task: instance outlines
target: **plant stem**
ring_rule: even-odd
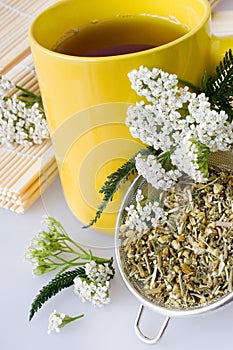
[[[62,325],[59,327],[61,328],[68,324],[69,323],[76,320],[81,318],[84,317],[84,314],[80,314],[82,315],[79,315],[75,317],[71,317],[69,316],[64,318],[62,322]]]
[[[67,260],[56,254],[52,254],[50,255],[59,261],[60,261],[60,263],[48,258],[48,262],[55,266],[59,267],[57,266],[64,267],[57,273],[58,275],[60,274],[66,270],[71,267],[79,266],[83,266],[85,261],[86,262],[93,260],[97,263],[99,264],[110,263],[111,261],[111,259],[100,258],[101,257],[93,256],[91,253],[85,252],[85,254],[81,254],[74,251],[69,253],[76,255],[73,259],[69,260]],[[81,262],[77,262],[77,260],[82,260]]]
[[[184,79],[178,78],[178,80],[179,82],[184,84],[185,85],[189,86],[194,92],[199,93],[200,91],[200,89],[192,83],[191,82]]]
[[[195,85],[189,81],[184,79],[178,78],[178,81],[183,84],[188,86],[194,91],[198,94],[200,91],[200,89]]]
[[[85,254],[88,254],[88,252],[74,241],[69,237],[67,237],[67,241],[71,242],[73,245]]]

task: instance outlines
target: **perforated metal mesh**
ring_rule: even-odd
[[[209,162],[210,165],[219,167],[221,169],[226,170],[233,171],[233,150],[225,152],[220,151],[210,154],[209,159],[208,158]]]

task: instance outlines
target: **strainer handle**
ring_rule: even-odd
[[[160,340],[166,329],[170,319],[170,317],[166,317],[156,337],[152,338],[150,338],[144,335],[141,330],[139,325],[142,314],[144,309],[144,305],[142,303],[139,308],[138,313],[136,317],[134,326],[135,332],[139,339],[148,344],[154,344],[158,342]]]

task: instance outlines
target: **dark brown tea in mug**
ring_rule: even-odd
[[[120,55],[146,50],[168,43],[186,34],[188,30],[184,25],[162,18],[143,15],[139,16],[120,16],[115,19],[100,21],[101,22],[95,21],[89,24],[79,28],[75,28],[60,39],[53,51],[73,56],[92,57],[98,57]]]

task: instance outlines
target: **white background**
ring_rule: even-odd
[[[172,319],[161,341],[156,345],[147,345],[141,342],[135,334],[133,326],[139,305],[139,301],[129,292],[120,276],[115,261],[116,274],[111,287],[111,303],[103,308],[93,308],[89,303],[83,303],[73,292],[72,287],[65,290],[50,300],[41,308],[30,323],[28,319],[29,309],[32,301],[42,286],[47,283],[54,275],[53,273],[38,277],[32,277],[32,265],[24,259],[24,253],[31,239],[41,228],[42,218],[44,214],[52,215],[59,219],[73,238],[80,243],[92,248],[94,254],[109,257],[114,256],[114,240],[112,236],[108,236],[91,230],[82,230],[81,223],[76,220],[70,212],[65,202],[59,180],[58,178],[33,206],[22,216],[0,208],[0,266],[1,270],[0,279],[0,350],[43,349],[81,349],[85,350],[98,349],[128,349],[141,350],[151,348],[163,350],[175,349],[225,349],[232,348],[233,303],[222,309],[204,316],[197,316],[192,318]],[[84,313],[85,317],[72,323],[61,330],[60,334],[47,335],[48,316],[54,309],[72,315]],[[154,336],[164,318],[147,309],[142,318],[142,328],[148,336]],[[233,0],[223,0],[216,10],[233,10]]]

